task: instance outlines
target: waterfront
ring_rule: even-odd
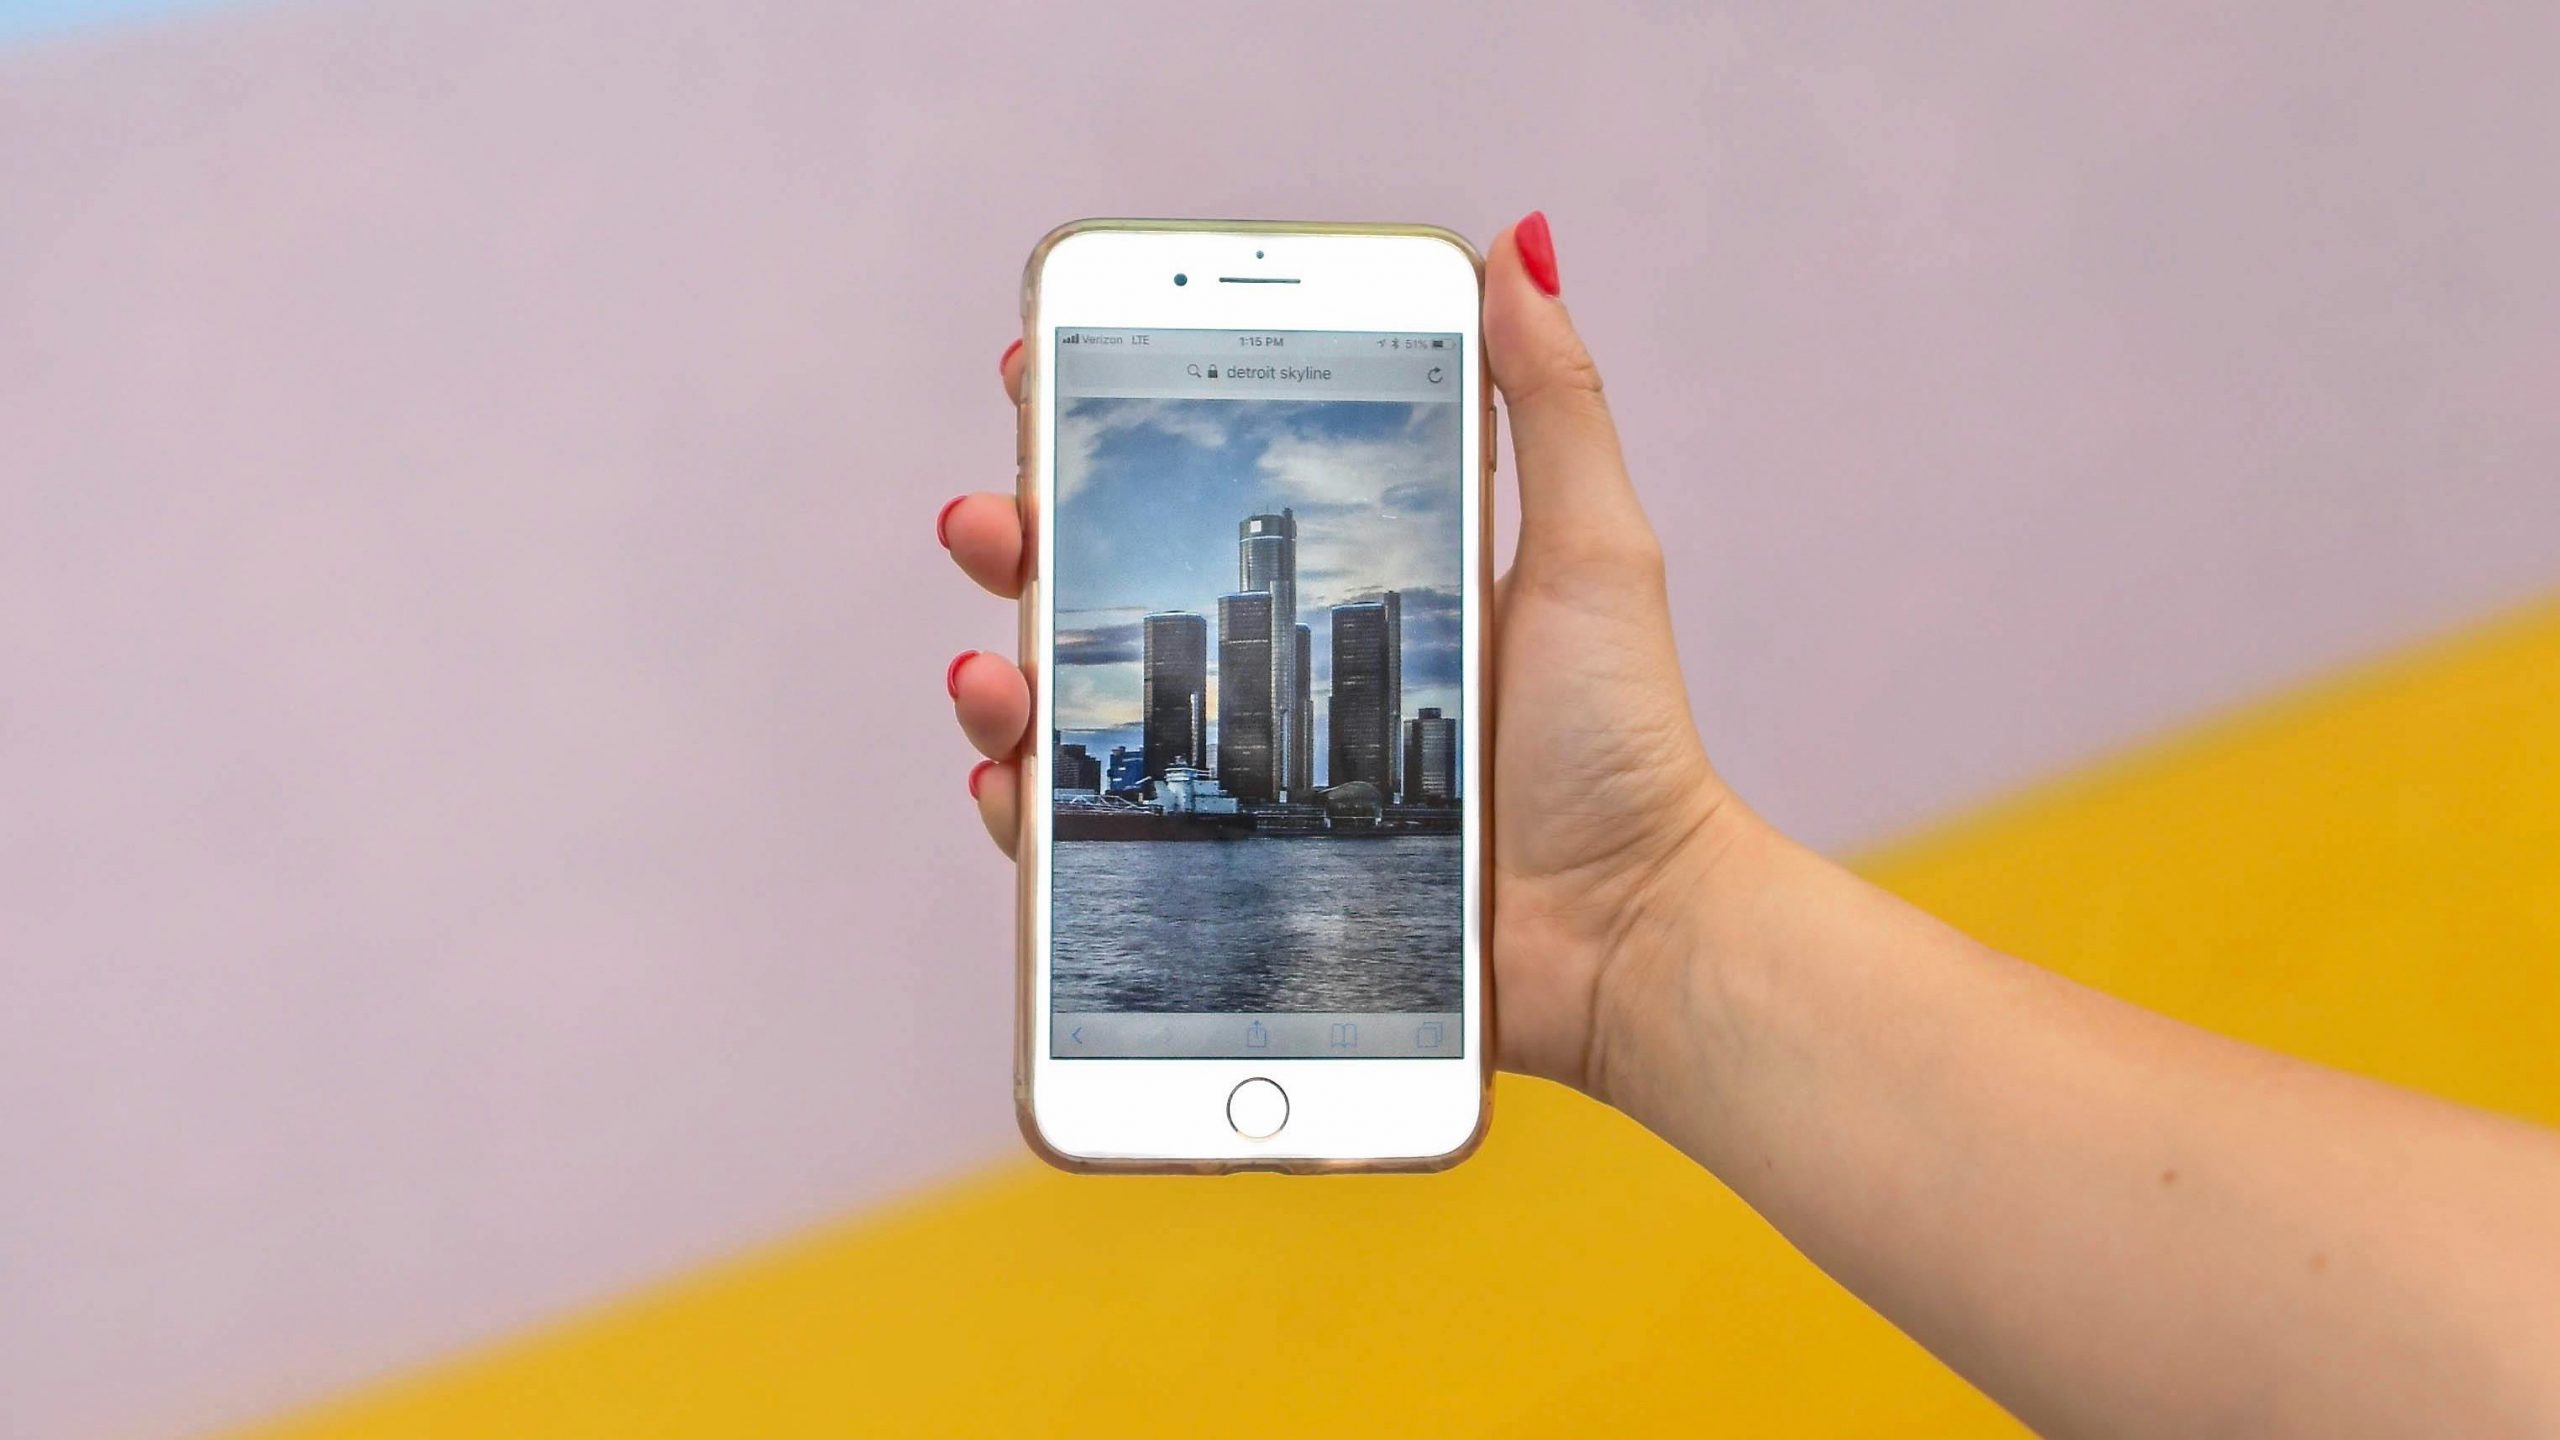
[[[1207,845],[1168,841],[1057,842],[1052,848],[1053,1005],[1060,1011],[1271,1013],[1457,1011],[1462,999],[1462,839],[1455,834],[1379,838],[1356,844],[1292,843],[1270,837]]]

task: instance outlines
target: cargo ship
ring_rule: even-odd
[[[1251,815],[1239,813],[1215,814],[1165,814],[1148,807],[1058,806],[1053,817],[1053,837],[1059,841],[1096,840],[1213,841],[1251,838],[1255,831]]]
[[[1225,792],[1208,772],[1177,762],[1152,787],[1153,799],[1141,798],[1146,792],[1097,794],[1079,789],[1059,792],[1053,800],[1053,835],[1056,840],[1232,840],[1250,838],[1392,838],[1405,835],[1458,833],[1464,812],[1454,803],[1416,805],[1388,804],[1374,785],[1356,782],[1321,792],[1315,801],[1244,804]]]

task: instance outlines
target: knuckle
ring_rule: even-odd
[[[1556,402],[1605,409],[1604,383],[1599,368],[1580,338],[1569,333],[1555,340],[1521,383],[1510,388],[1507,401],[1514,406]]]
[[[1658,540],[1648,532],[1633,548],[1627,559],[1627,564],[1634,573],[1634,577],[1654,593],[1667,591],[1668,579],[1667,559]]]
[[[1594,400],[1604,398],[1604,384],[1599,368],[1586,347],[1578,337],[1569,337],[1562,345],[1551,367],[1556,387],[1566,393],[1582,395]]]

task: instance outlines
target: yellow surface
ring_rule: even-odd
[[[1067,1433],[2017,1434],[2016,1426],[1801,1260],[1719,1186],[1627,1122],[1550,1086],[1506,1080],[1491,1141],[1477,1161],[1447,1176],[1354,1179],[1072,1180],[1021,1162],[267,1430],[278,1436],[813,1436]],[[2560,605],[2289,698],[2005,805],[1873,860],[1869,873],[1996,943],[2135,999],[2234,1034],[2545,1122],[2560,1121]]]

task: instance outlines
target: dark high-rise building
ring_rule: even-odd
[[[1376,785],[1382,797],[1397,795],[1401,743],[1401,691],[1400,594],[1389,590],[1381,600],[1338,605],[1331,609],[1331,662],[1327,786],[1363,781]]]
[[[1080,743],[1058,743],[1055,748],[1055,760],[1053,768],[1053,790],[1060,793],[1075,792],[1090,796],[1099,792],[1102,779],[1101,761],[1089,754],[1086,746]]]
[[[1193,612],[1160,612],[1144,617],[1142,657],[1142,756],[1146,778],[1162,778],[1169,764],[1180,762],[1206,767],[1209,757],[1204,720],[1208,647],[1206,618]]]
[[[1457,765],[1458,721],[1444,718],[1438,708],[1424,707],[1415,719],[1405,723],[1404,787],[1403,798],[1409,803],[1450,800],[1457,797]]]
[[[1314,792],[1313,761],[1313,710],[1311,694],[1311,633],[1309,625],[1295,625],[1295,678],[1294,723],[1292,727],[1288,785],[1292,794],[1302,799]]]
[[[1217,711],[1217,777],[1223,790],[1240,800],[1261,802],[1279,798],[1282,779],[1277,762],[1285,755],[1278,708],[1273,705],[1272,595],[1257,592],[1225,595],[1219,601],[1219,693]]]
[[[1297,527],[1292,508],[1279,513],[1251,515],[1239,524],[1239,592],[1269,595],[1266,665],[1269,677],[1263,692],[1270,702],[1270,750],[1277,767],[1272,779],[1281,792],[1295,781],[1300,684],[1298,673],[1303,667],[1296,620],[1295,571]],[[1230,677],[1223,647],[1230,632],[1224,622],[1222,601],[1220,722],[1223,729],[1228,708],[1225,698]]]

